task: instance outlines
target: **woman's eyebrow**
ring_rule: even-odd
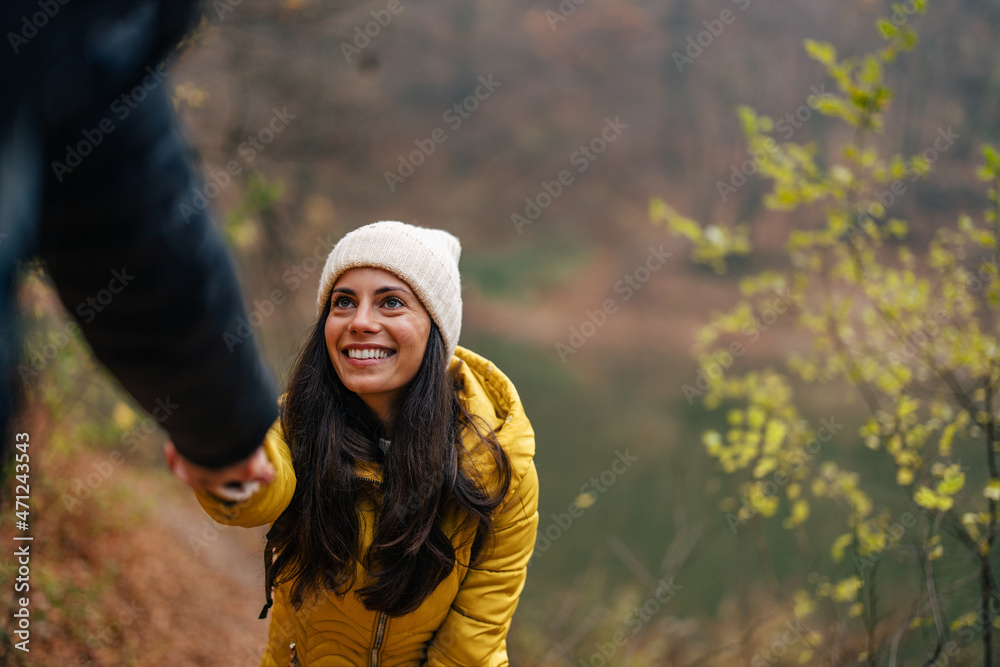
[[[397,291],[412,296],[412,293],[404,287],[400,286],[385,286],[377,288],[374,292],[375,295],[380,295],[389,292]],[[342,293],[351,296],[356,296],[356,292],[354,289],[347,287],[337,287],[332,290],[332,293]]]
[[[406,288],[399,286],[383,286],[375,290],[375,295],[379,295],[388,292],[394,291],[398,291],[402,292],[406,294],[412,294]]]

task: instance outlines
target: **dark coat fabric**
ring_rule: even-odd
[[[75,317],[95,355],[148,412],[154,413],[185,458],[207,467],[222,467],[248,457],[260,444],[277,415],[275,386],[250,335],[238,280],[224,244],[205,207],[193,203],[202,183],[191,168],[189,151],[176,130],[162,60],[183,37],[197,4],[186,0],[136,1],[5,0],[0,6],[0,121],[0,381],[0,431],[7,426],[18,381],[18,330],[13,295],[19,266],[30,258],[42,259],[68,311]]]

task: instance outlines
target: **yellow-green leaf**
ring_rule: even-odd
[[[810,39],[806,39],[804,42],[805,49],[808,55],[814,59],[828,66],[836,63],[836,51],[834,46],[827,42],[821,42]]]
[[[926,509],[936,509],[938,505],[938,497],[933,490],[924,486],[920,486],[914,495],[913,499],[915,503]]]
[[[810,513],[810,507],[808,501],[800,499],[793,503],[791,515],[782,523],[785,528],[790,529],[802,524],[808,517]]]
[[[843,558],[845,549],[853,542],[853,533],[844,533],[836,538],[833,543],[831,550],[831,554],[835,562],[840,562]]]
[[[948,475],[937,484],[937,493],[952,496],[964,487],[965,479],[964,473],[959,472]]]

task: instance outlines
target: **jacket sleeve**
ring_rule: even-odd
[[[45,204],[37,244],[64,304],[76,318],[95,355],[136,399],[170,434],[179,452],[196,464],[216,469],[244,460],[258,448],[277,414],[275,386],[260,356],[249,325],[235,268],[203,202],[196,205],[204,187],[190,170],[184,144],[173,126],[170,101],[162,85],[150,91],[147,100],[117,123],[96,149],[68,174],[46,169]],[[59,148],[81,133],[77,126],[51,142]],[[96,127],[102,117],[98,114],[84,127]]]
[[[251,527],[270,524],[277,519],[289,504],[295,491],[296,481],[290,449],[283,439],[277,421],[266,434],[264,447],[268,458],[275,468],[276,476],[274,481],[261,489],[247,500],[238,503],[226,501],[215,495],[204,491],[195,491],[198,501],[209,515],[217,522],[230,526]]]
[[[496,543],[492,553],[475,567],[468,570],[446,617],[428,648],[427,667],[465,666],[498,667],[508,665],[506,638],[526,577],[527,565],[534,547],[538,522],[538,480],[535,466],[532,462],[518,485],[495,519]]]

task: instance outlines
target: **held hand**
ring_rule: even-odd
[[[196,490],[206,490],[227,500],[239,502],[249,497],[263,484],[270,484],[275,478],[275,469],[265,455],[263,444],[247,459],[222,469],[209,469],[190,462],[178,451],[172,442],[168,441],[164,446],[164,450],[168,466],[176,477]]]

